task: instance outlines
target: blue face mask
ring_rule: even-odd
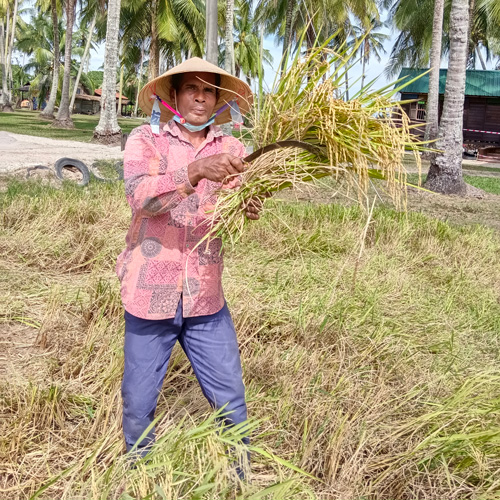
[[[180,119],[177,115],[173,115],[173,120],[184,127],[188,130],[192,132],[197,132],[202,130],[214,123],[216,117],[215,115],[210,118],[205,124],[199,125],[193,125],[187,122],[183,123],[182,124]]]

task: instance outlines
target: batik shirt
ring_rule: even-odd
[[[222,185],[203,178],[194,188],[189,182],[187,166],[195,160],[222,153],[243,157],[245,153],[244,145],[231,136],[225,136],[218,126],[210,126],[206,139],[197,149],[183,136],[182,128],[173,121],[160,125],[160,136],[154,135],[148,123],[133,130],[127,141],[124,156],[124,174],[126,198],[132,210],[132,220],[126,239],[126,249],[119,255],[117,263],[117,273],[121,283],[121,297],[126,311],[135,316],[146,319],[165,319],[174,317],[182,293],[183,299],[183,317],[215,314],[225,305],[222,285],[223,259],[220,239],[213,239],[207,247],[206,242],[198,244],[208,231],[212,209],[216,201],[216,192]]]

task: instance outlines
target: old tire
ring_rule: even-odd
[[[52,169],[51,168],[46,166],[40,165],[35,165],[37,166],[29,167],[27,168],[26,173],[26,179],[30,178],[33,175],[31,174],[41,170],[49,171]]]
[[[64,157],[56,161],[55,166],[55,172],[57,177],[61,180],[65,180],[63,173],[63,169],[72,167],[77,169],[82,175],[82,181],[78,182],[78,186],[84,187],[89,183],[90,179],[90,173],[88,167],[82,162],[78,160]]]

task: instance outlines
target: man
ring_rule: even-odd
[[[123,408],[123,429],[128,452],[153,421],[157,402],[173,346],[178,340],[190,361],[203,393],[214,408],[225,407],[230,423],[237,424],[247,419],[247,414],[238,345],[234,326],[224,298],[221,281],[223,266],[220,239],[198,245],[209,229],[210,214],[206,214],[215,203],[217,190],[221,188],[237,188],[239,175],[244,169],[242,158],[246,149],[236,138],[223,135],[220,129],[212,123],[223,123],[230,120],[229,102],[236,108],[236,99],[244,113],[252,103],[252,95],[248,85],[217,67],[194,57],[150,82],[140,91],[139,102],[142,109],[152,114],[151,124],[141,125],[130,134],[125,148],[124,171],[126,196],[132,210],[132,220],[126,239],[127,247],[118,258],[117,268],[125,312],[125,364],[122,386]],[[138,445],[138,452],[144,456],[155,437],[153,428]],[[246,216],[258,220],[259,207],[249,206]]]

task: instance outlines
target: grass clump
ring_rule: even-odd
[[[500,319],[498,276],[500,272],[500,236],[482,226],[460,227],[416,213],[403,214],[383,206],[375,207],[370,219],[360,207],[271,199],[261,221],[251,225],[226,259],[224,286],[240,341],[254,448],[252,482],[236,494],[227,449],[237,443],[239,430],[221,436],[183,352],[175,348],[159,402],[158,421],[159,439],[150,462],[130,471],[124,458],[120,425],[123,319],[118,283],[114,275],[114,259],[122,249],[129,216],[122,185],[93,183],[83,190],[67,185],[58,191],[32,182],[12,185],[0,197],[0,327],[9,362],[1,364],[0,485],[2,499],[33,498],[265,498],[282,499],[495,498],[499,492],[500,373],[498,367]],[[305,470],[312,478],[294,470],[286,463]]]

